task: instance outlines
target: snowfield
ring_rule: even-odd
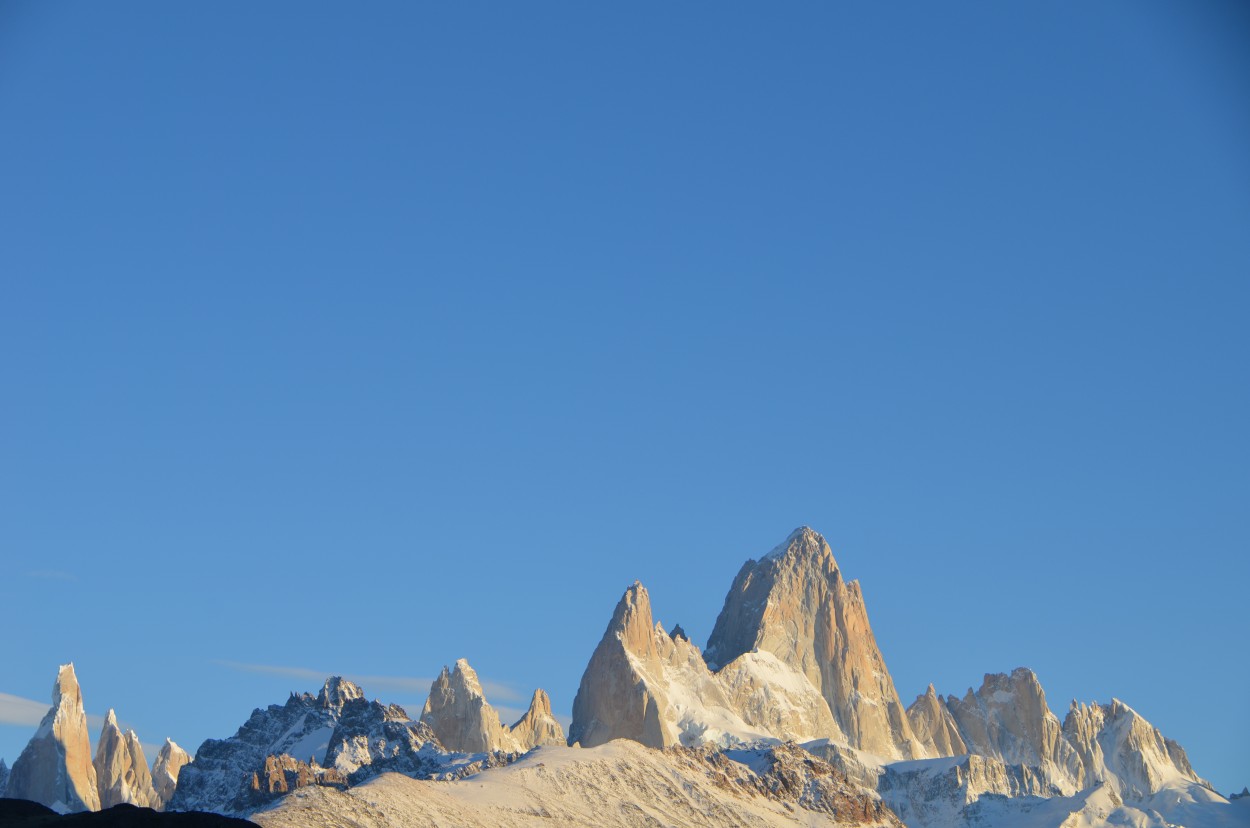
[[[274,807],[249,817],[265,828],[303,828],[310,825],[338,828],[496,828],[583,826],[587,828],[637,828],[641,826],[680,826],[692,828],[738,828],[776,826],[826,826],[854,824],[888,826],[898,824],[888,815],[865,822],[848,814],[845,820],[786,799],[769,797],[727,781],[697,760],[680,753],[658,751],[627,740],[618,740],[593,748],[541,747],[515,763],[455,782],[421,781],[390,773],[343,792],[327,788],[304,788],[291,794]],[[734,764],[734,773],[755,776],[745,765]]]

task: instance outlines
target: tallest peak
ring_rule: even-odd
[[[761,561],[777,560],[792,555],[801,555],[805,557],[812,557],[829,550],[829,545],[823,536],[809,526],[804,525],[797,528],[781,543],[764,556]]]

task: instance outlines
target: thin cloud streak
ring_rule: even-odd
[[[429,677],[417,677],[370,675],[317,670],[303,667],[252,664],[226,660],[214,660],[214,664],[236,671],[264,675],[271,675],[313,682],[319,685],[329,676],[340,675],[359,685],[367,692],[381,689],[404,693],[427,694],[434,679]],[[487,681],[482,681],[482,686],[488,700],[495,699],[510,701],[521,700],[522,696],[510,686],[502,683]]]
[[[6,693],[0,693],[0,724],[36,727],[40,725],[44,717],[51,710],[51,704],[37,701]],[[105,716],[94,714],[87,714],[86,719],[90,734],[98,734],[102,729],[106,720]],[[129,723],[119,720],[118,725],[122,732],[135,729]]]
[[[0,693],[0,723],[4,724],[38,726],[50,708],[50,704],[38,702],[30,699],[5,693]]]

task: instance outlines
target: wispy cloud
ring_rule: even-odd
[[[49,709],[50,704],[0,692],[0,723],[18,725],[37,726]]]
[[[415,693],[421,696],[427,694],[434,679],[430,677],[372,675],[320,670],[294,666],[253,664],[226,660],[216,660],[212,663],[237,671],[257,674],[278,676],[311,682],[318,685],[331,675],[340,675],[356,683],[370,693],[380,690],[387,690],[398,693]],[[488,700],[516,701],[523,697],[509,685],[497,682],[483,681],[482,686]]]
[[[31,726],[38,726],[51,706],[49,702],[41,702],[10,694],[0,693],[0,724]],[[99,732],[103,727],[106,717],[89,713],[86,717],[88,728],[93,734]],[[119,720],[119,727],[123,732],[134,728],[129,723]]]
[[[70,572],[59,570],[33,570],[26,573],[27,577],[42,580],[67,581],[77,581],[77,576]]]

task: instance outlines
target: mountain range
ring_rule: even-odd
[[[763,557],[746,561],[734,579],[703,651],[678,626],[669,632],[655,621],[648,591],[639,581],[626,588],[582,676],[567,737],[540,688],[523,716],[510,726],[501,721],[467,660],[442,668],[419,715],[369,698],[361,687],[341,677],[329,677],[317,694],[294,693],[283,703],[256,710],[232,737],[207,740],[192,758],[168,740],[150,769],[134,731],[123,732],[110,710],[92,756],[81,692],[72,664],[60,667],[47,716],[10,771],[0,761],[0,793],[67,812],[96,810],[120,804],[247,817],[271,828],[317,823],[343,825],[692,825],[1071,826],[1127,825],[1141,828],[1250,825],[1250,798],[1224,798],[1196,773],[1183,749],[1118,698],[1107,704],[1073,702],[1062,720],[1049,708],[1039,677],[1026,668],[986,676],[978,689],[944,697],[931,685],[908,706],[902,702],[873,633],[860,583],[846,580],[823,536],[803,526]]]

